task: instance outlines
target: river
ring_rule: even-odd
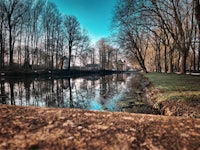
[[[22,79],[1,79],[0,103],[3,104],[23,106],[51,107],[64,108],[75,108],[91,110],[119,111],[135,113],[155,114],[155,110],[148,104],[143,92],[144,87],[143,82],[142,76],[138,73],[130,73],[128,74],[115,74],[111,75],[101,76],[96,75],[76,78],[64,78],[52,79],[51,77],[47,78],[39,78],[31,79],[29,78],[21,80]]]

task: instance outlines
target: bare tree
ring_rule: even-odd
[[[4,67],[4,62],[5,64],[4,60],[5,46],[5,37],[4,33],[5,23],[5,12],[3,10],[3,1],[0,1],[0,50],[1,48],[0,53],[0,69],[3,69]]]
[[[3,3],[3,7],[2,7],[6,14],[6,18],[8,31],[9,37],[9,51],[10,65],[10,69],[13,65],[13,55],[15,40],[15,29],[19,21],[23,14],[25,14],[27,10],[26,7],[25,8],[22,0],[5,0]]]
[[[143,34],[145,34],[147,39],[148,39],[147,36],[148,34],[141,25],[146,23],[144,18],[143,15],[143,9],[144,1],[132,0],[128,1],[124,0],[121,0],[119,4],[115,8],[115,14],[113,19],[113,23],[115,28],[118,32],[118,43],[119,41],[121,47],[129,53],[133,53],[138,62],[138,63],[145,73],[147,73],[147,70],[145,64],[145,54],[146,49],[148,46],[148,40],[146,40],[142,41],[144,36]]]
[[[64,56],[66,57],[66,54],[64,54],[64,49],[68,48],[69,52],[69,56],[68,69],[70,69],[70,64],[72,57],[72,53],[80,59],[82,54],[86,56],[85,54],[89,55],[89,45],[90,41],[88,35],[80,31],[80,25],[75,16],[66,16],[63,18],[59,11],[54,3],[44,0],[1,0],[0,3],[0,69],[4,68],[6,62],[8,62],[11,69],[16,61],[20,69],[23,62],[26,69],[32,68],[39,65],[45,68],[50,68],[52,69],[60,67],[60,64],[63,64]]]
[[[158,1],[152,0],[151,1],[151,8],[149,8],[153,14],[151,18],[155,20],[158,24],[162,24],[162,28],[166,33],[170,34],[170,35],[176,48],[179,52],[180,50],[181,58],[180,70],[183,75],[186,71],[186,61],[189,50],[191,46],[191,42],[193,34],[194,24],[193,17],[194,11],[192,5],[193,5],[192,1],[188,0],[180,1],[169,0],[165,1],[157,0]]]
[[[39,40],[42,36],[41,32],[40,17],[42,16],[42,12],[44,8],[45,0],[38,0],[34,2],[31,10],[31,17],[32,15],[31,24],[31,45],[32,49],[33,49],[31,53],[32,57],[32,65],[34,65],[36,63],[38,66],[39,59],[39,55],[38,55],[40,48],[38,47],[39,41]]]
[[[107,47],[106,43],[106,39],[103,38],[101,39],[97,42],[97,46],[99,50],[99,60],[101,69],[104,70],[106,69],[106,49],[107,51],[106,47]]]
[[[90,45],[90,39],[87,31],[85,30],[87,29],[83,29],[81,33],[81,36],[79,44],[77,50],[76,48],[76,52],[75,56],[77,56],[84,66],[90,61],[88,60],[90,55],[93,55],[94,51],[94,50]]]
[[[195,15],[198,27],[198,38],[199,36],[198,40],[199,44],[198,42],[199,45],[198,50],[198,55],[197,66],[197,70],[200,71],[200,1],[198,0],[192,0],[194,1]]]
[[[69,53],[68,66],[68,70],[70,70],[71,63],[72,51],[73,48],[77,48],[78,45],[80,40],[80,25],[76,17],[74,16],[65,16],[64,23],[64,24],[66,28],[66,34],[67,42]]]

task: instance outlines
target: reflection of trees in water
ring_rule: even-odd
[[[73,83],[72,89],[73,88],[74,103],[76,106],[74,107],[79,108],[86,109],[88,106],[91,100],[94,100],[95,97],[96,83],[94,83],[98,81],[89,80],[85,79],[77,79],[79,80],[74,80]]]
[[[105,77],[91,78],[85,78],[73,79],[69,78],[65,79],[53,79],[49,80],[41,79],[32,80],[1,82],[1,95],[7,93],[9,95],[7,99],[8,103],[13,104],[27,106],[37,106],[58,107],[65,107],[78,108],[87,109],[92,101],[98,101],[103,105],[105,101],[112,97],[114,95],[118,94],[118,91],[120,91],[120,85],[125,81],[118,81],[120,77],[110,76],[103,76]],[[1,99],[0,103],[6,103],[5,97]],[[9,85],[6,89],[4,85],[5,83]],[[102,98],[99,100],[97,99]]]
[[[143,84],[143,79],[139,74],[135,74],[131,75],[131,78],[127,78],[127,76],[122,74],[117,75],[103,76],[98,78],[98,80],[91,77],[87,78],[83,78],[73,79],[69,78],[63,79],[37,80],[31,81],[33,80],[17,81],[0,81],[0,88],[1,86],[0,95],[0,103],[7,104],[29,106],[61,107],[72,108],[90,109],[107,110],[111,111],[122,110],[134,112],[151,112],[151,108],[146,103],[146,99],[142,96]]]
[[[42,85],[48,86],[48,88],[44,88],[45,90],[40,89],[43,91],[44,95],[45,102],[45,106],[52,107],[64,107],[66,105],[64,101],[64,90],[65,90],[70,87],[69,86],[68,84],[69,84],[68,80],[60,79],[56,80],[50,80],[44,81],[44,84]],[[41,101],[43,98],[44,97],[41,97]]]
[[[124,81],[125,80],[121,80],[121,76],[117,75],[112,75],[114,76],[109,75],[111,76],[105,76],[101,77],[100,82],[100,94],[102,98],[106,100],[107,99],[111,97],[116,94],[118,94],[119,90],[119,85],[121,85]]]
[[[2,80],[0,86],[1,90],[0,93],[1,91],[0,96],[0,103],[2,104],[6,104],[6,100],[7,96],[5,92],[5,82],[3,81]]]
[[[17,105],[23,105],[28,106],[26,105],[41,106],[54,106],[58,107],[63,106],[63,99],[64,101],[63,94],[63,89],[61,85],[62,85],[63,80],[43,80],[41,81],[37,80],[33,81],[27,80],[23,82],[19,82],[9,81],[9,85],[6,92],[8,93],[9,97],[10,104],[14,105],[17,101]],[[5,83],[1,82],[1,93],[5,93],[5,89],[4,84]],[[6,102],[2,102],[0,103],[4,103]]]
[[[26,104],[31,105],[30,102],[30,94],[31,90],[30,89],[31,85],[31,81],[27,80],[26,81],[25,83],[24,81],[25,93],[26,97],[25,95],[26,103]]]
[[[14,92],[14,83],[12,82],[10,82],[10,93],[11,105],[15,105]]]
[[[63,88],[62,89],[63,85],[63,81],[64,83],[63,79],[59,80],[56,80],[56,97],[57,95],[56,99],[58,100],[58,107],[63,107],[64,105],[64,101]]]
[[[70,108],[74,108],[73,100],[72,93],[71,80],[72,79],[68,78],[69,90],[69,96],[70,104]]]

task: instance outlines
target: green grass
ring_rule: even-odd
[[[156,73],[150,73],[145,76],[148,77],[152,83],[160,89],[162,90],[169,91],[200,91],[200,76],[182,75],[174,74]]]
[[[153,85],[161,91],[161,93],[156,96],[157,101],[172,100],[170,99],[177,100],[194,100],[192,99],[200,100],[200,76],[184,75],[173,74],[157,73],[149,73],[145,75],[145,76],[149,78],[149,79],[153,84]]]

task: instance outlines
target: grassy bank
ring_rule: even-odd
[[[145,76],[149,78],[149,79],[153,85],[154,88],[151,89],[151,95],[155,105],[159,106],[163,110],[164,114],[168,114],[180,116],[188,116],[200,117],[200,113],[198,110],[200,106],[200,76],[184,75],[173,74],[157,73],[150,73],[145,75]]]

